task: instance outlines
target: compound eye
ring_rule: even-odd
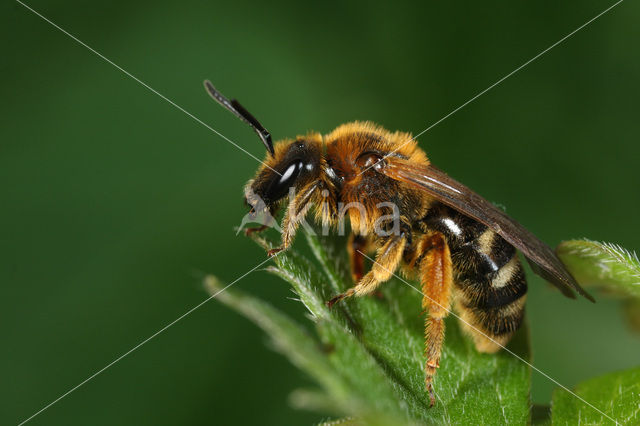
[[[278,182],[278,186],[286,185],[294,180],[297,175],[302,167],[302,162],[298,162],[290,165],[285,171],[280,178]]]
[[[384,166],[383,158],[380,154],[369,152],[367,152],[362,154],[357,158],[356,163],[362,170],[366,170],[373,167],[377,169]]]
[[[288,193],[289,189],[294,183],[300,172],[303,167],[303,163],[300,161],[296,161],[288,166],[279,178],[272,182],[265,195],[269,201],[276,201],[283,197]]]

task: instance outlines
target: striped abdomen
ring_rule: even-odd
[[[455,297],[455,305],[463,322],[463,326],[473,337],[478,350],[488,352],[496,351],[507,342],[520,325],[523,319],[527,287],[523,269],[515,248],[486,226],[461,214],[450,208],[437,203],[429,211],[424,220],[427,229],[438,231],[445,235],[450,249],[454,271]]]

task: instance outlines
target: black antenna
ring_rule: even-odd
[[[231,101],[216,89],[209,80],[204,80],[204,86],[206,90],[213,99],[222,106],[231,112],[243,121],[250,125],[258,135],[268,151],[273,156],[274,154],[274,149],[270,133],[259,123],[257,119],[246,110],[237,100],[233,99]]]

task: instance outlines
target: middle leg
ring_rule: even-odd
[[[364,276],[365,262],[365,253],[368,253],[371,246],[369,238],[352,232],[348,240],[347,249],[349,256],[351,269],[351,273],[354,283],[358,283]]]
[[[372,266],[371,270],[358,281],[357,285],[349,289],[345,292],[331,299],[327,304],[330,307],[342,299],[350,297],[354,295],[359,296],[365,295],[374,291],[382,282],[386,281],[391,277],[398,267],[402,259],[403,252],[407,241],[407,236],[404,232],[400,234],[392,236],[380,247]]]

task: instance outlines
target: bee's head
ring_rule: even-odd
[[[268,155],[266,159],[254,178],[248,182],[245,188],[245,196],[248,203],[255,208],[260,208],[256,205],[262,200],[266,208],[271,209],[281,200],[288,196],[291,190],[297,192],[306,185],[319,177],[321,169],[322,143],[321,134],[309,134],[292,141],[287,140],[277,143],[273,155]]]
[[[322,138],[320,134],[313,133],[297,138],[293,141],[289,140],[282,141],[273,146],[270,134],[250,113],[235,100],[229,100],[220,93],[208,80],[203,83],[208,93],[221,105],[251,126],[258,135],[267,150],[267,157],[253,179],[248,182],[245,188],[245,201],[252,207],[252,211],[258,211],[267,210],[272,212],[277,204],[288,195],[291,189],[297,191],[305,185],[318,178],[321,172]]]

